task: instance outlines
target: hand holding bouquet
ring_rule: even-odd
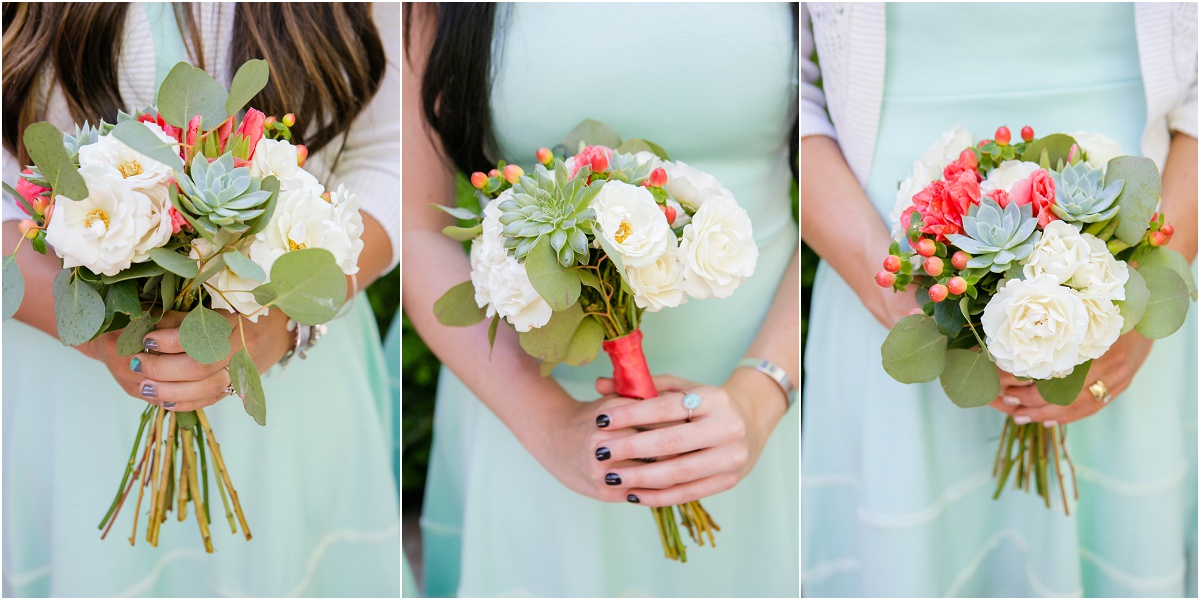
[[[356,272],[363,228],[356,196],[342,188],[329,193],[303,166],[308,150],[290,142],[295,116],[269,117],[251,107],[239,120],[238,113],[268,83],[268,63],[253,59],[238,70],[228,91],[201,70],[179,62],[166,77],[158,93],[158,107],[119,116],[115,124],[83,125],[67,136],[45,121],[27,127],[23,139],[34,165],[25,171],[16,189],[5,187],[30,218],[19,225],[24,236],[3,263],[3,318],[14,316],[21,304],[25,285],[14,256],[26,239],[42,254],[49,243],[64,264],[53,285],[58,335],[65,345],[82,345],[109,331],[121,331],[115,346],[121,356],[143,352],[143,339],[171,310],[185,313],[178,325],[182,349],[199,363],[227,366],[230,384],[219,397],[237,393],[249,415],[265,426],[266,403],[258,369],[246,348],[242,322],[278,309],[300,324],[317,326],[335,317],[346,299],[346,276]],[[162,398],[146,407],[120,487],[100,526],[106,536],[133,487],[138,487],[131,545],[135,541],[141,504],[147,488],[150,508],[146,539],[157,546],[159,527],[174,506],[181,522],[191,501],[206,550],[211,553],[207,447],[232,533],[240,526],[247,540],[252,537],[211,427],[202,409],[184,412],[158,405]],[[243,348],[232,353],[233,321],[238,327]],[[140,458],[137,450],[151,423]]]
[[[1174,230],[1156,210],[1162,178],[1151,159],[1121,155],[1117,142],[1099,134],[1055,134],[1035,139],[1032,128],[1024,127],[1021,141],[1013,145],[1008,127],[999,127],[994,138],[973,145],[973,135],[959,127],[947,133],[915,163],[913,175],[901,184],[893,216],[898,222],[894,243],[875,282],[902,292],[916,283],[919,299],[928,298],[922,311],[897,322],[882,347],[883,366],[890,376],[905,384],[939,380],[949,399],[964,408],[985,406],[1000,394],[999,369],[1026,380],[1033,380],[1045,402],[1065,407],[1080,395],[1092,360],[1103,357],[1120,335],[1135,330],[1151,340],[1168,336],[1181,326],[1197,290],[1186,258],[1164,246]],[[1049,464],[1054,463],[1065,510],[1069,513],[1059,454],[1066,460],[1065,427],[1047,428],[1038,423],[1019,425],[1007,418],[993,472],[998,478],[997,498],[1014,469],[1017,486],[1029,490],[1031,481],[1050,507]]]
[[[483,215],[467,209],[435,206],[466,222],[467,227],[448,227],[444,233],[460,241],[471,241],[471,279],[449,290],[434,306],[441,324],[466,327],[490,317],[489,341],[493,343],[501,318],[517,329],[523,350],[542,361],[542,375],[548,375],[557,364],[582,365],[591,362],[602,348],[612,359],[617,394],[640,399],[658,397],[642,348],[639,326],[643,313],[679,306],[691,298],[727,298],[754,270],[758,254],[748,214],[715,178],[669,157],[660,147],[641,139],[623,142],[611,128],[594,121],[584,121],[554,152],[544,147],[536,153],[540,163],[529,176],[518,165],[500,163],[489,175],[477,171],[471,178]],[[686,551],[671,507],[652,508],[667,558],[686,561]],[[680,506],[681,522],[699,544],[705,532],[714,545],[713,530],[719,529],[697,500]]]

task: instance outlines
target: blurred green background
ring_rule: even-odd
[[[424,343],[409,321],[404,316],[401,342],[402,356],[402,431],[401,444],[402,456],[401,475],[403,502],[406,512],[419,510],[423,497],[433,424],[434,402],[440,363]],[[802,314],[801,327],[802,343],[807,334],[807,317],[811,285],[819,259],[808,247],[801,244],[801,308]],[[458,185],[459,205],[475,204],[471,186],[460,174]],[[793,184],[792,195],[793,216],[798,219],[798,190]],[[381,330],[387,331],[381,318]],[[399,298],[398,290],[393,298]]]
[[[392,322],[397,315],[400,297],[400,284],[399,267],[395,267],[391,272],[375,281],[366,291],[378,323],[381,338],[386,335]]]

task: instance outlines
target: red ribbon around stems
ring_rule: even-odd
[[[639,330],[635,330],[629,334],[612,340],[604,340],[602,348],[611,359],[616,392],[621,396],[629,398],[646,399],[658,396],[642,347],[643,333]]]

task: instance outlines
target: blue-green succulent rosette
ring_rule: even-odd
[[[961,127],[947,133],[915,162],[913,175],[901,183],[894,212],[896,238],[875,281],[898,292],[915,293],[924,304],[919,314],[907,316],[894,326],[882,348],[883,368],[899,382],[916,383],[938,380],[949,398],[964,409],[990,404],[1000,394],[1000,370],[1034,382],[1048,403],[1067,406],[1080,395],[1092,360],[1103,356],[1121,335],[1135,330],[1151,340],[1168,336],[1181,326],[1197,291],[1187,259],[1167,247],[1174,229],[1157,209],[1162,177],[1151,159],[1124,155],[1115,141],[1097,133],[1055,134],[1036,139],[1031,128],[1022,129],[1022,139],[1014,144],[1008,128],[1000,127],[993,139],[979,142]],[[997,496],[1014,469],[1018,486],[1029,490],[1032,481],[1050,506],[1049,478],[1046,463],[1029,462],[1024,452],[1050,458],[1061,481],[1057,455],[1064,452],[1061,429],[1016,424],[1007,420],[996,467],[999,480]]]

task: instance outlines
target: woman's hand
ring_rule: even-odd
[[[762,374],[739,368],[722,387],[706,386],[668,375],[655,377],[654,382],[661,396],[645,400],[614,399],[610,397],[594,404],[595,428],[583,450],[589,453],[590,465],[584,474],[588,482],[589,496],[610,502],[627,501],[652,506],[671,506],[706,497],[732,488],[751,471],[762,451],[770,433],[787,408],[786,398],[775,383]],[[701,403],[688,423],[688,412],[681,402],[685,392],[701,396]],[[601,394],[611,394],[614,388],[612,379],[600,378],[595,386]],[[652,462],[637,461],[648,458],[656,460]]]
[[[1068,406],[1059,406],[1046,403],[1041,397],[1033,381],[1021,382],[1008,373],[1001,372],[1002,393],[990,406],[1012,416],[1018,425],[1041,421],[1046,427],[1062,425],[1083,419],[1101,410],[1107,404],[1094,398],[1088,387],[1098,380],[1102,381],[1109,393],[1110,402],[1126,389],[1150,352],[1153,342],[1132,330],[1118,339],[1105,355],[1093,362],[1087,376],[1085,385],[1078,398]]]
[[[116,350],[116,340],[121,331],[108,332],[81,348],[84,353],[104,363],[118,383],[129,395],[174,411],[185,412],[209,406],[228,396],[226,391],[231,382],[227,366],[233,354],[242,348],[242,334],[239,330],[238,316],[226,311],[216,311],[227,318],[235,329],[230,337],[232,349],[228,356],[214,364],[201,363],[185,353],[180,342],[178,328],[186,314],[172,310],[161,319],[156,330],[149,333],[142,339],[145,351],[130,357],[121,357]],[[287,316],[281,311],[275,310],[258,319],[257,324],[243,319],[245,345],[261,374],[279,361],[290,347],[290,335],[286,330]]]

